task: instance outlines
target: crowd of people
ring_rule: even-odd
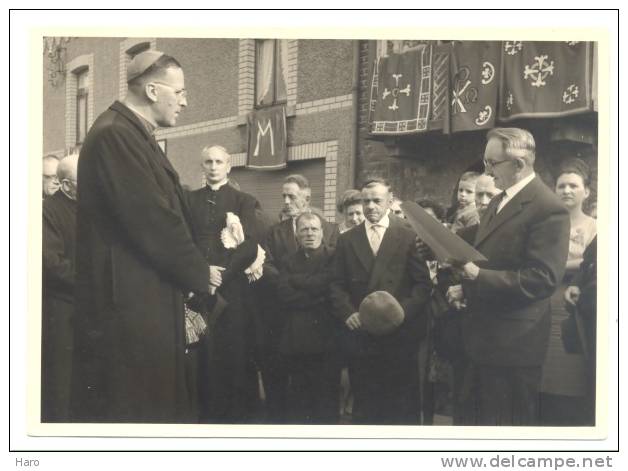
[[[194,192],[182,188],[178,175],[155,140],[155,128],[173,126],[187,104],[183,70],[176,59],[154,50],[138,54],[127,67],[128,94],[95,120],[78,155],[44,158],[43,207],[42,422],[342,424],[430,425],[437,414],[450,415],[455,425],[592,425],[595,420],[595,365],[596,285],[595,220],[581,210],[591,184],[585,163],[576,159],[565,162],[552,192],[534,172],[535,142],[528,130],[498,127],[488,132],[483,174],[465,171],[455,186],[456,203],[448,212],[434,200],[420,199],[419,206],[484,255],[486,261],[438,260],[405,219],[403,206],[386,180],[374,177],[342,195],[337,207],[341,223],[330,223],[312,203],[311,187],[304,175],[288,175],[279,189],[284,205],[278,222],[264,212],[262,204],[230,178],[231,156],[223,146],[210,144],[199,152],[199,165],[207,184]]]

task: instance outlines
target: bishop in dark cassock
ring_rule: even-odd
[[[72,326],[74,305],[76,231],[76,189],[78,154],[66,156],[59,165],[57,172],[60,189],[43,201],[43,218],[42,251],[43,255],[42,312],[42,411],[41,418],[42,422],[67,422],[69,409],[73,339],[73,330]]]
[[[147,51],[136,55],[127,68],[128,93],[123,102],[115,102],[93,124],[82,146],[78,168],[76,280],[75,302],[76,314],[72,376],[71,420],[78,422],[186,423],[199,421],[188,382],[184,301],[189,292],[208,293],[210,278],[208,264],[192,239],[189,224],[189,213],[177,173],[155,140],[153,132],[157,126],[175,126],[179,114],[187,105],[183,71],[176,59],[156,51]]]
[[[246,423],[254,420],[259,408],[257,376],[255,361],[256,331],[256,317],[246,304],[252,289],[245,270],[256,260],[258,252],[258,227],[256,213],[257,201],[253,196],[235,189],[227,180],[231,165],[230,155],[220,145],[203,148],[201,164],[207,181],[206,186],[188,194],[195,242],[210,264],[211,268],[220,272],[222,281],[216,290],[229,305],[216,319],[209,311],[208,334],[199,346],[199,402],[202,422],[215,423]],[[236,247],[226,247],[224,231],[227,225],[228,212],[238,217],[243,231],[243,241]]]

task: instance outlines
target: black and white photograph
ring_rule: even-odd
[[[595,30],[548,31],[532,34],[452,34],[452,30],[361,31],[360,35],[242,31],[213,34],[179,28],[176,33],[155,28],[87,33],[42,30],[32,34],[40,93],[40,152],[28,171],[42,174],[41,198],[30,189],[41,245],[29,244],[29,255],[39,261],[29,267],[29,298],[40,300],[29,318],[28,434],[35,436],[134,436],[132,426],[141,426],[144,436],[249,437],[439,437],[604,438],[609,417],[609,326],[617,317],[609,308],[606,270],[598,293],[598,263],[607,270],[610,210],[608,120],[608,39]]]

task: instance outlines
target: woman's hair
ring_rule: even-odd
[[[590,171],[589,167],[583,160],[576,158],[569,158],[561,163],[559,170],[558,177],[562,176],[560,175],[571,173],[579,175],[582,179],[585,187],[590,187]]]
[[[350,206],[362,203],[362,199],[361,192],[355,189],[350,189],[345,191],[340,199],[337,204],[337,209],[339,213],[344,213],[345,210]]]

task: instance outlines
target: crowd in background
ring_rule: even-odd
[[[95,122],[79,155],[43,159],[42,422],[123,422],[320,424],[593,425],[595,421],[596,223],[582,208],[590,193],[589,169],[578,158],[564,161],[552,192],[534,173],[534,139],[528,131],[501,127],[488,132],[483,173],[463,172],[453,191],[456,201],[449,209],[428,198],[415,203],[487,257],[487,261],[439,260],[406,221],[402,202],[384,178],[370,178],[357,189],[347,190],[338,201],[339,224],[330,223],[311,203],[311,187],[304,175],[288,175],[279,189],[285,204],[277,220],[265,213],[261,203],[229,177],[232,156],[220,145],[208,145],[198,153],[207,184],[194,192],[182,189],[175,171],[152,135],[157,126],[172,126],[187,104],[181,66],[170,56],[152,50],[138,55],[128,67],[129,96],[116,103]]]

